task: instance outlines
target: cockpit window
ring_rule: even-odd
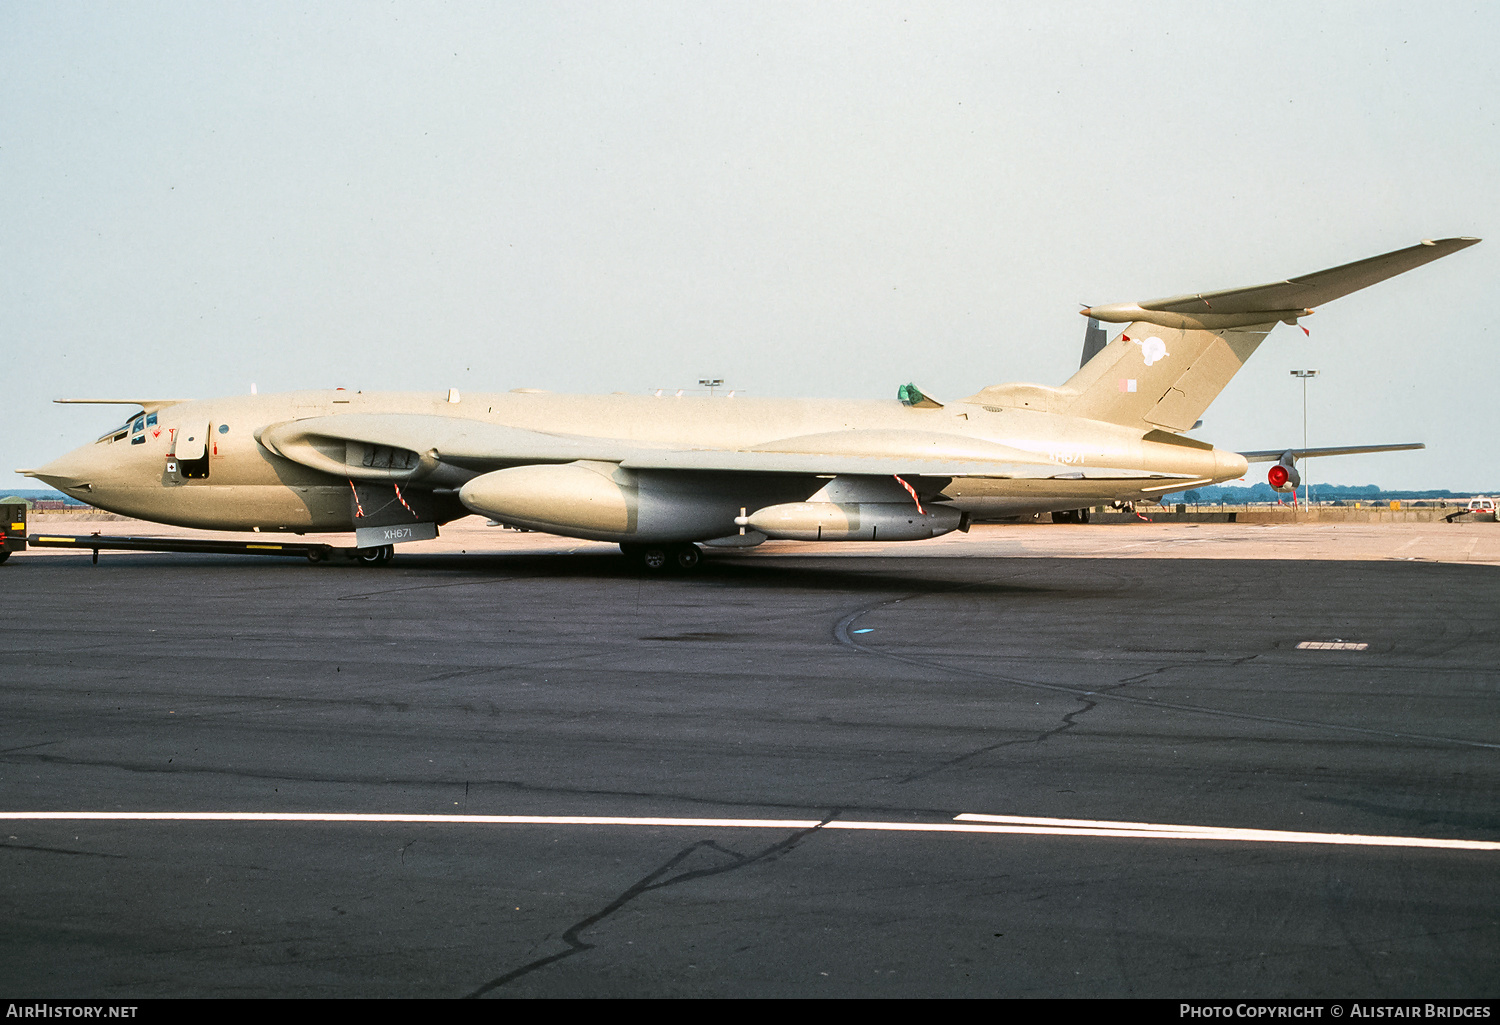
[[[158,421],[157,413],[149,413],[146,418],[146,427],[151,427],[156,425]]]
[[[143,431],[145,427],[145,417],[141,416],[136,419],[133,426],[133,433],[139,433]]]
[[[100,436],[97,442],[116,441],[123,439],[130,432],[132,425],[132,419],[126,419],[124,424]]]

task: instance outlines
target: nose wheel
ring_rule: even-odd
[[[689,543],[671,544],[646,544],[642,545],[624,544],[620,546],[623,554],[634,563],[653,575],[672,571],[692,572],[701,564],[701,552],[697,545]]]

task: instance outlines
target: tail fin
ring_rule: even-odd
[[[1188,431],[1274,327],[1274,323],[1219,330],[1170,328],[1147,322],[1133,322],[1066,383],[1063,390],[1077,395],[1066,409],[1067,414],[1150,430],[1157,428],[1175,432]]]
[[[1086,340],[1084,365],[1060,390],[1031,385],[1003,385],[985,389],[972,400],[999,405],[1022,405],[1149,430],[1188,431],[1279,321],[1294,325],[1317,306],[1477,243],[1476,237],[1432,241],[1304,276],[1270,284],[1084,309],[1092,330],[1096,320],[1127,324],[1126,330],[1090,359]]]

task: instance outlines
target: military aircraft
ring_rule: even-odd
[[[702,544],[746,547],[767,540],[916,540],[968,529],[970,517],[1053,513],[1056,520],[1083,519],[1089,506],[1136,502],[1244,476],[1250,461],[1274,461],[1272,485],[1295,484],[1296,457],[1420,446],[1380,445],[1314,451],[1228,452],[1185,435],[1277,323],[1295,325],[1322,304],[1475,244],[1468,237],[1434,240],[1316,273],[1268,284],[1084,309],[1090,320],[1082,366],[1061,388],[1025,383],[991,385],[960,401],[943,403],[906,384],[894,400],[824,400],[666,395],[563,395],[523,388],[499,394],[366,393],[339,389],[207,400],[57,400],[139,406],[122,425],[40,469],[19,471],[99,508],[162,523],[234,531],[355,532],[357,557],[372,564],[389,560],[396,542],[435,538],[439,524],[476,512],[498,523],[579,538],[610,541],[651,569],[697,566]],[[1127,325],[1106,344],[1102,322]]]

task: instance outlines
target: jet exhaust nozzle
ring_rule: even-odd
[[[1289,451],[1281,460],[1270,468],[1267,475],[1267,481],[1272,488],[1278,491],[1289,491],[1302,484],[1300,474],[1296,468],[1294,458]]]

